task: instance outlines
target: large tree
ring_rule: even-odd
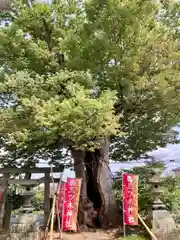
[[[113,142],[113,153],[121,159],[131,159],[168,142],[174,141],[170,130],[179,120],[180,107],[179,102],[179,75],[177,62],[179,58],[177,47],[177,43],[170,32],[168,25],[159,18],[159,6],[145,0],[109,0],[67,1],[52,1],[49,5],[44,3],[20,4],[15,1],[9,13],[2,15],[3,21],[0,30],[0,49],[1,81],[0,90],[1,94],[0,125],[0,130],[3,146],[17,155],[26,154],[32,156],[31,161],[37,153],[59,151],[64,147],[69,148],[74,159],[74,165],[77,177],[83,178],[79,219],[80,225],[99,225],[103,227],[111,226],[118,222],[116,203],[113,195],[111,175],[109,168],[109,145]]]

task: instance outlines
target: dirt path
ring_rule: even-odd
[[[116,234],[117,230],[111,230],[113,231],[105,232],[101,231],[93,232],[86,232],[74,234],[71,234],[63,233],[63,240],[118,240],[119,238],[120,237],[116,237]],[[59,234],[55,233],[57,234],[54,234],[54,240],[58,240],[59,238]]]

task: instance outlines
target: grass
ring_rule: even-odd
[[[120,240],[146,240],[146,238],[139,236],[130,236],[128,237],[118,239]]]

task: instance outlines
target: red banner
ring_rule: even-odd
[[[4,192],[0,191],[0,203],[2,201],[3,193]]]
[[[2,186],[0,186],[0,201],[1,203],[3,199],[4,187]]]
[[[65,192],[66,184],[65,183],[61,183],[60,189],[58,197],[58,212],[61,217],[63,210],[64,199],[65,197]]]
[[[77,222],[78,208],[80,195],[81,185],[81,179],[69,178],[67,180],[65,192],[65,198],[63,216],[63,231],[77,231]]]
[[[124,224],[129,225],[138,225],[138,177],[137,175],[129,174],[123,174],[123,188],[124,212]]]

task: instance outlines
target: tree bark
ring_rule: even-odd
[[[86,215],[84,211],[84,207],[86,203],[87,197],[87,189],[86,174],[84,162],[85,152],[80,150],[76,150],[72,149],[72,156],[74,159],[74,166],[77,178],[82,178],[82,182],[80,198],[79,208],[78,217],[78,222],[80,226],[86,226],[87,224],[87,219]]]
[[[106,139],[101,145],[99,151],[99,157],[98,174],[97,179],[99,192],[100,192],[102,200],[103,200],[99,216],[102,227],[106,227],[108,226],[110,227],[115,226],[113,227],[120,225],[120,214],[115,197],[113,189],[113,183],[112,176],[109,165],[109,141]]]
[[[0,228],[3,228],[3,222],[5,209],[5,205],[8,191],[8,182],[9,174],[7,173],[8,174],[4,174],[3,178],[4,178],[3,186],[2,187],[3,193],[2,198],[0,202]]]
[[[77,150],[72,149],[72,155],[74,159],[75,172],[77,177],[82,178],[82,185],[80,202],[79,221],[79,226],[91,227],[95,227],[106,228],[118,226],[120,223],[120,215],[117,206],[113,191],[113,182],[111,176],[111,172],[109,166],[109,143],[107,139],[102,141],[99,149],[95,150],[94,152]]]

